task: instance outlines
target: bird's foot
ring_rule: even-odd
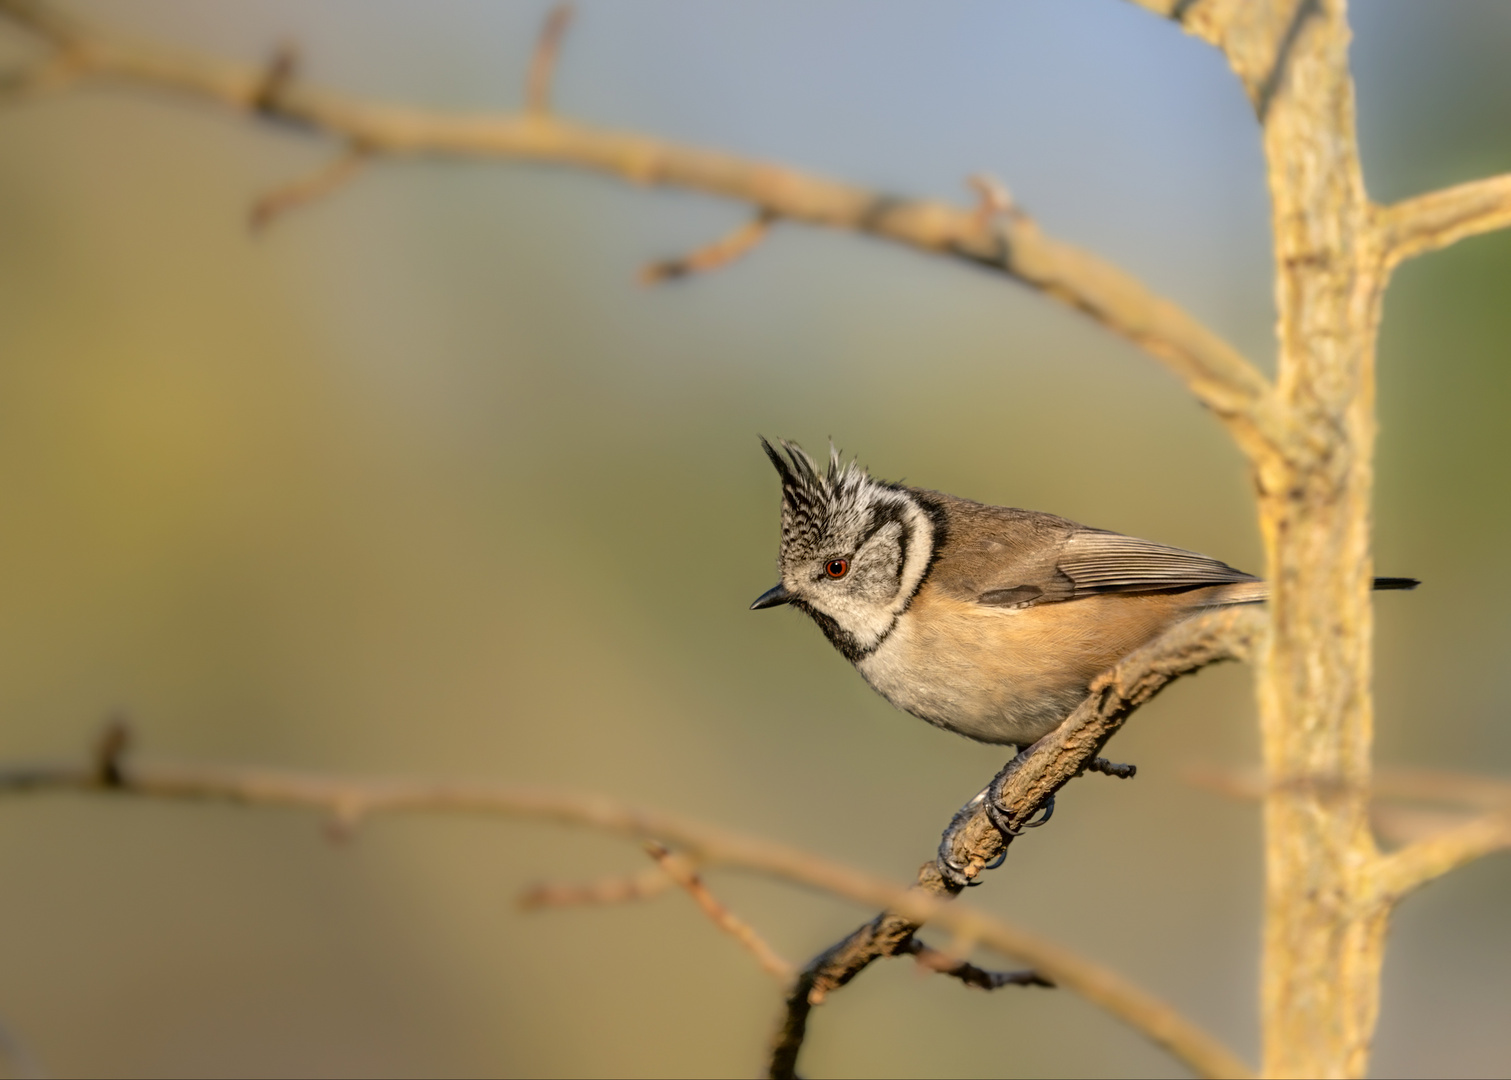
[[[1137,769],[1136,765],[1116,763],[1101,757],[1096,757],[1085,766],[1085,771],[1100,773],[1122,779],[1132,778],[1136,775]]]
[[[1036,812],[1036,816],[1020,824],[1015,824],[1009,814],[1001,808],[1000,803],[994,798],[987,801],[986,810],[988,817],[1007,842],[1021,835],[1026,829],[1039,827],[1047,823],[1052,817],[1055,807],[1055,796],[1051,795],[1048,799]]]
[[[1039,809],[1036,815],[1021,823],[1015,822],[1003,807],[1003,792],[1008,782],[1027,758],[1032,748],[1024,749],[1002,769],[988,786],[982,797],[988,818],[1001,834],[1005,843],[1009,843],[1026,829],[1039,827],[1049,821],[1054,812],[1055,800],[1052,794]]]
[[[1007,782],[1026,758],[1028,751],[1024,750],[1008,763],[987,787],[957,812],[942,837],[936,858],[938,870],[946,882],[957,888],[971,887],[982,883],[978,879],[980,872],[1001,866],[1006,857],[1006,846],[1027,828],[1035,828],[1049,822],[1055,807],[1055,800],[1052,794],[1031,819],[1018,825],[1001,806],[1002,792]],[[962,831],[979,810],[984,810],[989,820],[1002,836],[1003,850],[993,860],[974,872],[956,856],[957,841]]]
[[[936,857],[936,864],[941,877],[951,886],[957,889],[976,886],[982,883],[976,877],[981,871],[969,872],[968,867],[955,857],[956,842],[961,832],[973,817],[988,793],[988,789],[984,789],[957,812],[942,836]],[[1005,850],[1002,855],[991,863],[982,866],[981,870],[997,868],[1005,856]]]

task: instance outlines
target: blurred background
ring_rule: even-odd
[[[1247,569],[1261,564],[1245,469],[1224,433],[1155,362],[1064,309],[991,275],[856,237],[785,226],[731,268],[652,290],[635,282],[640,266],[709,241],[747,218],[745,207],[551,168],[432,161],[377,164],[339,194],[249,236],[252,199],[328,159],[324,141],[137,89],[90,89],[0,111],[0,760],[79,756],[110,711],[124,710],[151,756],[353,772],[531,781],[597,790],[805,846],[905,881],[1004,756],[892,711],[796,612],[745,610],[773,580],[779,492],[755,434],[835,443],[887,477],[1200,549]],[[338,847],[308,815],[49,796],[0,806],[0,1014],[55,1076],[751,1075],[760,1068],[779,988],[679,894],[612,909],[520,913],[513,901],[530,882],[643,869],[634,845],[530,822],[379,818]],[[1270,367],[1273,323],[1266,197],[1254,118],[1218,53],[1139,9],[1109,2],[708,4],[583,2],[555,82],[558,109],[574,117],[793,163],[884,189],[967,202],[966,175],[993,172],[1047,229],[1133,270]],[[1408,263],[1390,291],[1381,345],[1378,570],[1427,582],[1379,601],[1379,760],[1511,774],[1507,695],[1511,425],[1511,233]],[[972,900],[1130,973],[1254,1056],[1260,857],[1256,811],[1192,789],[1181,777],[1191,763],[1250,764],[1257,755],[1248,673],[1234,665],[1177,684],[1118,736],[1114,757],[1139,764],[1136,782],[1087,778]],[[300,43],[308,77],[359,94],[448,109],[516,108],[544,3],[117,1],[74,6],[129,33],[258,62],[284,37]],[[872,969],[817,1014],[803,1064],[812,1075],[1161,1076],[1176,1068],[1163,1054],[1067,992],[974,992],[896,962]],[[1354,11],[1361,136],[1371,195],[1382,201],[1511,168],[1511,7],[1374,1]],[[1388,958],[1376,1074],[1502,1076],[1511,1068],[1511,860],[1499,857],[1435,883],[1400,909]],[[788,956],[801,961],[871,913],[792,889],[716,871],[712,887]],[[33,44],[0,24],[0,60],[21,62]]]

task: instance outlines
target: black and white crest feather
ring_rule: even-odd
[[[932,508],[906,487],[876,480],[854,461],[844,462],[833,446],[824,470],[795,443],[779,439],[779,449],[763,438],[762,445],[782,479],[780,577],[794,604],[814,618],[833,643],[853,661],[871,652],[888,635],[927,575],[943,526]],[[845,560],[848,568],[838,581],[825,571],[832,560]]]
[[[895,496],[898,490],[892,485],[877,481],[855,462],[844,463],[837,449],[831,445],[827,469],[821,473],[816,463],[802,448],[787,440],[779,440],[781,451],[763,437],[761,445],[779,473],[782,485],[781,541],[784,556],[815,557],[826,554],[843,555],[847,552],[823,550],[827,538],[856,533],[866,525],[871,506],[878,496]]]

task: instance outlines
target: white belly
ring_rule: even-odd
[[[1057,665],[1016,629],[1023,612],[982,609],[980,619],[967,625],[951,620],[949,636],[919,630],[918,622],[905,615],[879,648],[856,665],[864,678],[893,705],[938,726],[984,742],[1027,745],[1053,730],[1084,699],[1088,681],[1084,673]]]

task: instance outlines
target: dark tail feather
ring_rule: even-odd
[[[1413,590],[1421,583],[1418,579],[1406,577],[1375,577],[1373,583],[1373,589],[1378,590]]]

